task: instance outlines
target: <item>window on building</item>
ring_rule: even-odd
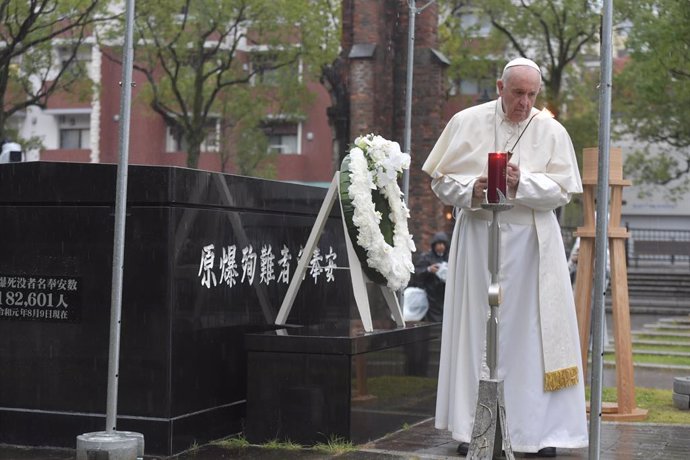
[[[263,126],[263,130],[268,140],[268,147],[269,153],[290,154],[300,154],[299,135],[300,128],[299,123],[283,122],[266,122]]]
[[[59,133],[59,149],[90,149],[90,115],[86,114],[76,114],[74,115],[61,115],[58,117]]]
[[[256,85],[260,84],[277,86],[281,81],[281,79],[299,77],[300,73],[299,62],[293,62],[286,65],[282,64],[281,57],[278,52],[264,51],[251,53],[250,62],[251,70],[254,74],[252,78],[252,83]]]
[[[203,152],[215,152],[219,151],[220,130],[220,120],[214,117],[206,120],[205,129],[205,137],[199,149]],[[188,151],[188,145],[184,133],[184,129],[178,124],[167,127],[166,134],[166,152]]]
[[[466,6],[460,8],[454,13],[456,17],[460,18],[461,24],[460,23],[461,28],[475,38],[486,38],[491,34],[492,25],[488,16],[482,14],[481,10],[477,7],[470,6]]]
[[[61,66],[67,66],[65,71],[69,73],[74,77],[84,75],[91,61],[91,49],[85,45],[76,50],[70,46],[63,45],[57,47],[57,55]]]
[[[496,93],[495,86],[495,80],[488,79],[482,78],[484,79],[462,79],[460,82],[460,94],[467,95],[476,95],[474,94],[487,95],[492,98]]]

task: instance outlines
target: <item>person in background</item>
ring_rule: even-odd
[[[423,289],[426,293],[428,301],[428,310],[423,321],[434,322],[441,322],[443,318],[443,307],[449,247],[448,236],[443,232],[437,232],[432,238],[429,251],[421,254],[415,264],[415,284]]]
[[[508,431],[513,451],[554,458],[557,448],[580,448],[589,445],[583,375],[575,306],[560,228],[554,211],[569,202],[573,194],[583,192],[572,142],[564,127],[547,112],[532,108],[541,87],[541,68],[531,60],[520,58],[508,62],[497,84],[499,99],[463,110],[453,116],[440,136],[421,169],[431,176],[431,188],[443,203],[459,208],[452,238],[445,298],[435,424],[435,428],[448,430],[459,444],[458,453],[466,456],[471,441],[480,380],[490,379],[486,358],[486,325],[490,307],[488,299],[490,272],[488,264],[489,230],[493,212],[480,208],[486,194],[488,153],[499,151],[511,153],[506,173],[507,195],[514,207],[499,214],[501,237],[500,282],[503,296],[500,306],[497,378],[503,380]]]

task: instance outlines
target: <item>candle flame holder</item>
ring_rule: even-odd
[[[487,161],[488,163],[488,179],[486,199],[487,203],[497,203],[501,202],[502,196],[504,201],[507,188],[506,178],[508,158],[509,154],[506,152],[489,152]]]

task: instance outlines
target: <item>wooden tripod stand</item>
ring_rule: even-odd
[[[644,420],[647,416],[647,410],[636,408],[632,354],[627,273],[627,266],[625,256],[625,241],[630,235],[621,225],[622,192],[624,187],[632,183],[622,178],[622,153],[620,148],[611,148],[610,153],[609,186],[611,190],[608,229],[611,281],[613,321],[616,357],[617,403],[603,405],[602,419],[623,421]],[[584,226],[577,229],[576,236],[580,237],[580,243],[575,290],[575,295],[583,368],[586,372],[590,335],[592,288],[594,261],[595,233],[595,198],[597,185],[598,155],[598,148],[588,148],[583,150],[583,204]]]

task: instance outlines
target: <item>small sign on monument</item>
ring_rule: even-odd
[[[76,277],[38,275],[0,274],[0,319],[24,321],[73,322],[79,321],[81,317],[81,280]]]

